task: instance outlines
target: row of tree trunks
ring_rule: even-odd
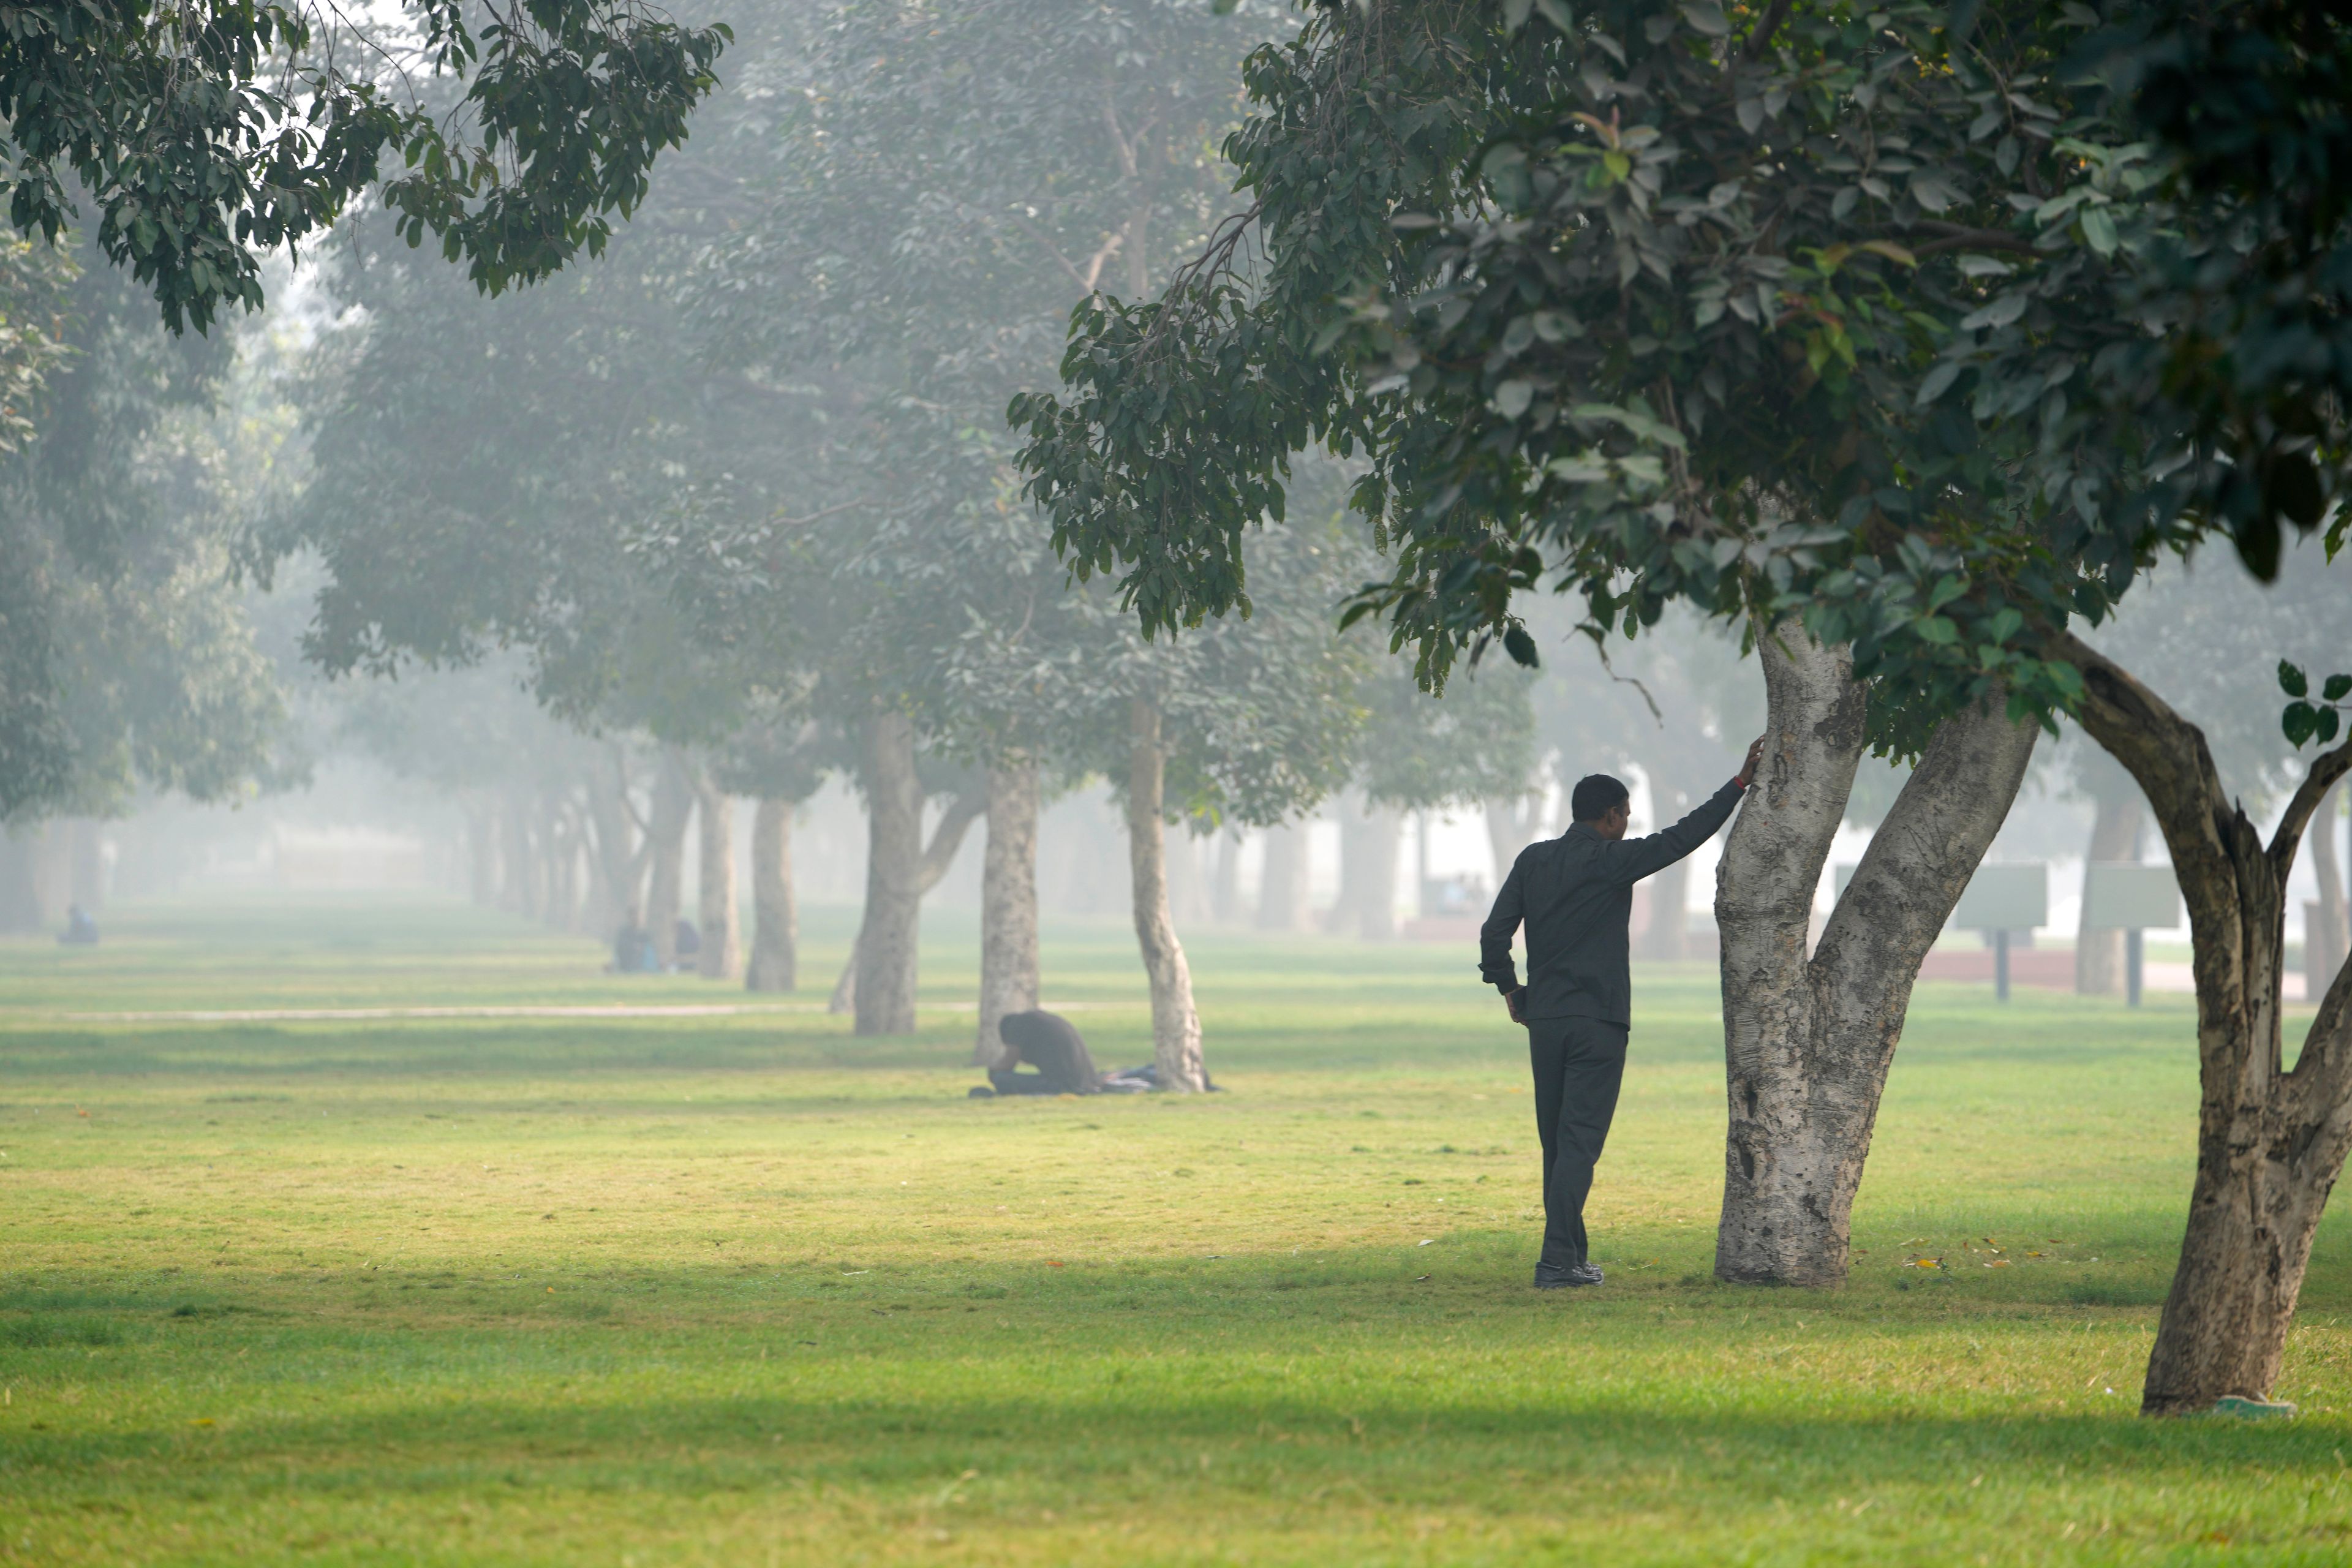
[[[2275,1382],[2317,1223],[2352,1142],[2352,970],[2340,966],[2325,994],[2293,1071],[2284,1066],[2282,1012],[2286,884],[2305,830],[2326,795],[2352,766],[2352,740],[2315,757],[2268,843],[2224,791],[2202,732],[2117,665],[2068,635],[2053,646],[2084,675],[2081,724],[2136,780],[2166,841],[2189,916],[2197,995],[2200,1092],[2198,1164],[2179,1262],[2164,1306],[2143,1389],[2143,1412],[2159,1415],[2203,1410],[2228,1394],[2264,1399]]]
[[[794,801],[763,796],[755,809],[751,847],[754,931],[745,977],[746,989],[756,992],[790,992],[797,987],[797,914],[793,879],[792,839]]]
[[[1034,759],[1016,752],[987,770],[987,833],[982,873],[981,979],[974,1060],[984,1067],[999,1066],[1004,1056],[998,1026],[1006,1014],[1036,1008],[1040,999],[1040,967],[1036,867],[1040,788]]]
[[[1866,697],[1846,649],[1824,647],[1790,624],[1759,639],[1769,701],[1768,744],[1759,786],[1751,791],[1722,850],[1717,895],[1727,1071],[1728,1130],[1716,1274],[1727,1281],[1833,1286],[1848,1270],[1851,1208],[1917,970],[2008,812],[2032,754],[2035,726],[2011,722],[1996,700],[1948,721],[1934,736],[1823,931],[1818,952],[1806,951],[1813,899],[1864,751]]]
[[[1256,923],[1257,929],[1273,931],[1299,931],[1308,925],[1307,834],[1302,826],[1284,825],[1267,830],[1263,837],[1264,852]]]

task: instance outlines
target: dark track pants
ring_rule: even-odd
[[[1542,1150],[1546,1224],[1540,1262],[1549,1267],[1567,1267],[1589,1260],[1582,1213],[1619,1095],[1628,1041],[1627,1026],[1588,1018],[1535,1019],[1528,1026],[1536,1110]]]

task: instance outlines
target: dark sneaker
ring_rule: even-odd
[[[1589,1262],[1562,1268],[1538,1264],[1535,1274],[1534,1286],[1539,1289],[1561,1289],[1598,1285],[1603,1281],[1602,1270]]]

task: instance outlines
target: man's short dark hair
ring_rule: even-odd
[[[1574,820],[1580,823],[1596,821],[1630,799],[1629,790],[1623,783],[1611,775],[1596,773],[1583,778],[1575,784],[1571,795],[1571,814]]]

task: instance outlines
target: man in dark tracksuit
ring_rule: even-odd
[[[1602,1272],[1589,1261],[1582,1212],[1618,1099],[1630,1027],[1629,931],[1633,884],[1686,857],[1725,825],[1756,772],[1763,742],[1750,746],[1740,773],[1676,824],[1647,837],[1628,841],[1629,796],[1622,782],[1600,773],[1580,781],[1571,795],[1572,826],[1559,838],[1535,843],[1518,856],[1481,931],[1481,977],[1499,988],[1513,1019],[1528,1028],[1543,1166],[1546,1228],[1534,1280],[1538,1289],[1599,1284]],[[1513,935],[1523,921],[1527,928],[1528,984],[1519,986],[1512,954]]]

